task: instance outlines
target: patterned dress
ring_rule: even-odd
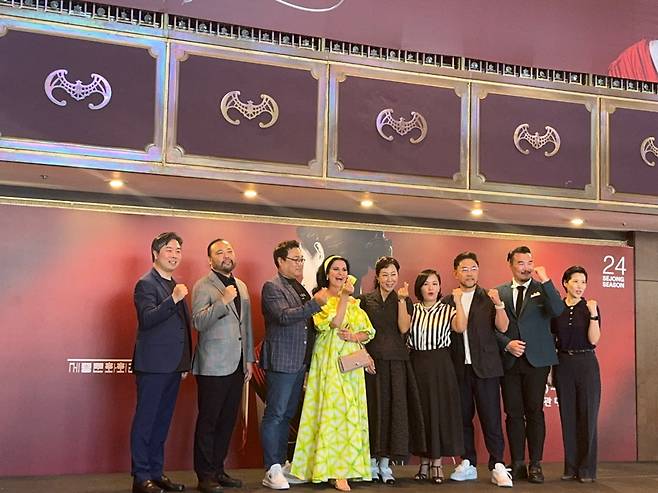
[[[314,315],[314,322],[318,333],[309,372],[297,439],[291,470],[292,474],[304,480],[315,482],[325,482],[331,479],[371,479],[367,404],[364,373],[362,368],[341,374],[338,364],[338,357],[360,350],[359,343],[343,341],[339,338],[336,329],[330,327],[330,323],[335,316],[339,299],[334,296],[322,307],[322,311]],[[366,314],[361,308],[358,300],[350,298],[343,323],[352,333],[367,332],[369,341],[374,337],[375,331]]]

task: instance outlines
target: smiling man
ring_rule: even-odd
[[[184,491],[184,485],[174,483],[163,474],[164,458],[164,448],[179,389],[181,378],[185,377],[191,366],[190,316],[184,300],[188,293],[187,286],[176,282],[172,276],[182,259],[182,239],[176,233],[167,232],[156,236],[151,245],[152,269],[137,282],[134,292],[134,301],[137,313],[138,327],[133,359],[133,371],[136,377],[137,391],[136,409],[131,430],[131,450],[133,485],[132,493],[160,493],[164,491]]]
[[[509,319],[509,326],[506,333],[497,333],[500,347],[504,350],[503,361],[505,372],[502,382],[503,403],[506,415],[506,427],[512,462],[512,475],[514,479],[527,479],[533,483],[544,483],[544,477],[541,465],[545,436],[545,422],[543,408],[543,399],[550,367],[558,363],[553,336],[550,330],[551,319],[563,313],[564,305],[544,267],[534,265],[532,253],[527,246],[519,246],[508,253],[507,258],[513,279],[497,288]],[[525,464],[526,438],[530,462],[528,469]],[[533,273],[537,276],[538,281],[532,278]]]

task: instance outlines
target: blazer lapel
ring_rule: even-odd
[[[505,304],[507,306],[511,308],[508,313],[511,312],[515,316],[514,302],[513,297],[511,282],[507,282],[509,283],[504,284],[499,291],[499,295],[501,299]]]
[[[525,293],[524,292],[524,297],[520,313],[522,314],[526,307],[529,301],[534,293],[537,292],[537,284],[533,279],[528,286]]]
[[[221,296],[223,296],[226,288],[224,284],[219,278],[215,272],[211,270],[208,276],[208,278],[211,283],[219,291]],[[235,306],[235,304],[232,300],[229,304],[229,308],[239,321],[240,318],[237,313]]]

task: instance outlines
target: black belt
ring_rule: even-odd
[[[567,354],[571,355],[588,353],[592,353],[596,350],[592,349],[587,349],[567,350],[561,349],[560,348],[559,353]]]

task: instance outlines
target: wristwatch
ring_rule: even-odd
[[[590,316],[590,320],[597,321],[599,320],[599,316],[597,315],[595,316]]]

